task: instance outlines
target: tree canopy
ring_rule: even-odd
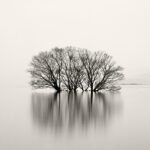
[[[93,92],[95,92],[103,90],[117,90],[121,89],[118,82],[124,78],[123,72],[122,74],[123,68],[120,66],[118,66],[111,56],[106,53],[101,51],[93,52],[90,51],[86,49],[84,49],[73,47],[69,47],[61,48],[55,47],[49,51],[41,52],[37,55],[32,58],[28,72],[30,72],[32,78],[30,83],[32,87],[37,88],[53,88],[58,91],[65,90],[69,90],[69,91],[73,90],[82,89],[83,91],[90,90]]]

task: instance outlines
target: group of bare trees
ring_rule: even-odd
[[[79,88],[83,90],[83,91],[90,90],[93,92],[95,92],[103,90],[119,90],[120,88],[118,81],[123,80],[124,76],[122,72],[123,68],[119,66],[116,65],[111,56],[110,56],[104,52],[96,51],[98,52],[93,52],[89,51],[86,49],[82,49],[73,47],[59,48],[56,47],[49,51],[39,53],[39,54],[33,57],[28,71],[31,73],[32,78],[31,83],[32,87],[37,88],[53,88],[58,91],[65,90],[63,89],[68,90],[70,91],[79,89]]]

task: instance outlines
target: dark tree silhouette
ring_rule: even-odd
[[[64,51],[64,55],[65,55],[63,63],[63,68],[62,79],[65,86],[68,90],[76,90],[82,82],[82,81],[84,77],[83,67],[82,67],[78,56],[77,49],[73,47],[66,47]]]
[[[121,67],[116,65],[116,64],[112,59],[112,57],[106,54],[103,54],[102,57],[102,61],[101,74],[101,78],[97,80],[95,84],[94,91],[99,91],[104,89],[111,90],[118,90],[122,88],[117,84],[118,82],[119,81],[123,79],[124,77],[123,73],[121,71],[124,69]]]
[[[59,88],[59,92],[61,89],[61,83],[62,81],[61,76],[63,68],[63,59],[65,55],[64,54],[64,50],[61,48],[57,48],[57,47],[53,49],[52,48],[51,56],[54,62],[56,71],[55,72],[56,76],[57,75],[58,84]]]
[[[87,81],[87,85],[88,83],[87,89],[89,86],[92,92],[94,89],[94,85],[97,79],[98,80],[99,78],[101,73],[102,63],[103,65],[102,60],[102,56],[103,54],[99,52],[96,52],[92,53],[85,49],[86,50],[79,51],[79,57],[82,64],[85,70],[85,74]]]
[[[32,77],[31,84],[34,88],[47,88],[51,87],[58,91],[62,90],[61,89],[60,85],[61,81],[60,76],[62,68],[62,49],[56,48],[55,47],[52,51],[48,52],[42,52],[38,55],[33,57],[30,65],[31,67],[28,71],[30,72]]]
[[[98,51],[93,53],[85,49],[76,48],[74,47],[59,48],[58,49],[57,47],[48,52],[42,52],[32,58],[29,71],[30,72],[32,77],[31,84],[34,88],[51,88],[51,87],[58,91],[60,91],[64,89],[66,89],[70,91],[75,90],[75,91],[79,88],[86,91],[87,90],[91,90],[91,92],[95,92],[103,90],[119,90],[120,88],[118,81],[123,80],[124,76],[122,72],[123,68],[119,66],[116,65],[111,56],[103,52]]]
[[[92,53],[87,50],[84,50],[79,52],[79,56],[82,63],[84,67],[85,71],[86,79],[88,80],[87,84],[88,82],[91,91],[93,92],[99,91],[104,89],[107,90],[118,90],[121,88],[116,83],[124,78],[124,75],[120,72],[124,69],[122,67],[118,66],[116,66],[116,64],[112,59],[112,57],[107,54],[103,52],[96,52]]]

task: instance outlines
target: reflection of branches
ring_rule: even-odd
[[[120,106],[120,104],[118,108],[118,103],[115,98],[113,94],[108,94],[94,93],[93,96],[90,93],[86,92],[81,93],[71,92],[67,93],[63,92],[59,93],[48,94],[40,93],[33,93],[32,96],[32,113],[34,122],[41,127],[47,128],[51,128],[51,129],[56,131],[60,131],[64,129],[69,129],[69,132],[70,131],[76,128],[79,129],[85,128],[86,129],[92,125],[108,125],[112,116],[115,114],[116,110],[119,110]]]

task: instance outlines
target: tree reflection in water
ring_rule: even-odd
[[[72,92],[66,93],[68,92],[54,93],[38,93],[36,92],[32,94],[32,104],[31,102],[32,114],[34,123],[38,125],[40,128],[49,129],[49,127],[52,131],[56,131],[58,132],[67,130],[69,132],[74,130],[75,129],[80,130],[78,131],[85,129],[89,129],[89,127],[105,127],[110,124],[110,122],[115,115],[116,117],[116,114],[120,114],[120,111],[122,107],[122,102],[120,98],[120,94],[116,93],[109,93],[105,94],[99,93],[93,93],[93,95],[87,92],[80,93]]]

